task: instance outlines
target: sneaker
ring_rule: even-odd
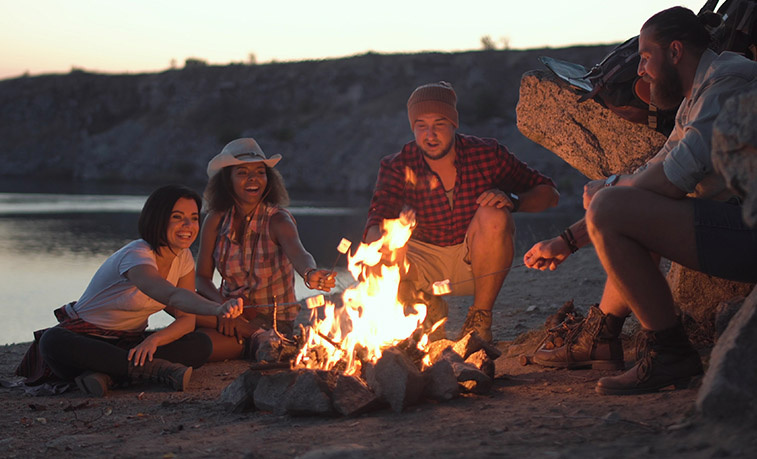
[[[103,397],[108,394],[108,389],[113,386],[113,381],[108,374],[86,371],[75,378],[75,382],[78,388],[85,394],[97,397]]]
[[[468,312],[467,316],[458,339],[461,339],[471,332],[476,331],[481,338],[487,342],[492,342],[493,339],[491,330],[492,318],[492,312],[490,311],[476,308],[476,309],[471,308]]]

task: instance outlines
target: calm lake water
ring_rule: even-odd
[[[152,188],[130,186],[80,185],[62,184],[56,187],[48,183],[49,192],[29,192],[27,183],[6,181],[0,184],[0,309],[3,319],[0,323],[0,344],[32,341],[34,330],[51,326],[56,323],[51,311],[66,302],[78,299],[99,265],[111,254],[126,243],[138,237],[136,228],[139,211]],[[360,240],[369,198],[336,199],[332,196],[310,197],[306,200],[294,196],[289,209],[296,218],[302,241],[321,266],[331,267],[338,254],[336,248],[342,236],[355,242]],[[538,215],[516,214],[517,228],[516,255],[520,256],[536,241],[555,235],[575,219],[576,211],[566,212],[558,209]],[[150,328],[161,327],[171,322],[166,313],[157,313],[150,318]],[[310,292],[296,275],[297,298],[304,298]],[[342,256],[339,265],[346,265]]]

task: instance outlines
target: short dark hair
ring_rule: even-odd
[[[210,178],[204,192],[204,196],[207,203],[208,210],[218,212],[224,212],[230,209],[234,204],[234,194],[232,186],[231,175],[233,166],[227,166]],[[284,207],[288,205],[290,201],[288,193],[285,187],[283,178],[277,169],[265,166],[267,180],[267,184],[263,200],[264,202]]]
[[[713,13],[708,13],[697,16],[694,12],[687,8],[676,6],[657,13],[647,20],[642,28],[650,31],[653,41],[662,47],[667,48],[672,41],[680,41],[702,53],[710,45],[711,36],[705,25],[712,25],[718,16]]]
[[[174,206],[180,198],[187,198],[192,199],[196,202],[199,212],[202,207],[202,200],[199,194],[195,191],[183,185],[165,185],[153,191],[146,201],[139,216],[138,225],[138,229],[140,237],[147,242],[155,253],[160,252],[160,248],[168,245],[167,238],[167,229],[170,217]]]

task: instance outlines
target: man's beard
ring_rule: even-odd
[[[683,91],[681,82],[673,65],[666,60],[662,66],[658,77],[650,82],[650,92],[651,102],[658,108],[662,110],[671,110],[677,108],[683,98]]]
[[[454,141],[450,141],[450,142],[440,153],[436,155],[432,155],[427,152],[424,148],[419,145],[421,151],[425,157],[431,160],[438,160],[444,158],[451,151]]]

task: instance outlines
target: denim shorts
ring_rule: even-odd
[[[741,205],[733,202],[720,202],[708,200],[694,199],[694,221],[698,258],[701,271],[707,274],[729,280],[752,283],[757,282],[757,228],[750,228],[743,222]]]

